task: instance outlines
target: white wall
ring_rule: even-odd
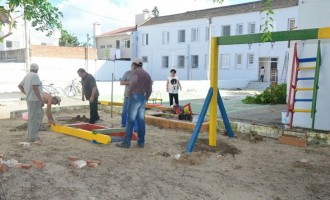
[[[209,79],[209,72],[207,58],[209,47],[209,42],[206,38],[206,28],[209,26],[206,18],[194,20],[182,21],[172,23],[158,24],[150,26],[143,26],[139,27],[137,32],[139,40],[137,48],[138,57],[148,57],[148,63],[145,63],[146,68],[151,74],[154,80],[162,80],[167,78],[170,68],[175,68],[179,77],[183,80],[205,80]],[[271,43],[261,44],[253,44],[250,49],[248,45],[236,45],[220,46],[219,50],[219,54],[230,54],[230,69],[225,69],[219,68],[219,81],[232,81],[234,84],[236,80],[253,81],[258,80],[259,57],[274,57],[278,58],[278,73],[281,74],[284,60],[285,52],[288,48],[287,42],[278,42],[271,47]],[[221,36],[221,27],[227,25],[231,25],[231,35],[236,35],[236,24],[243,23],[243,34],[247,34],[248,22],[256,22],[256,32],[263,18],[258,11],[253,13],[248,13],[217,17],[212,18],[213,36]],[[291,8],[276,9],[274,19],[276,26],[276,31],[286,31],[288,27],[288,19],[293,18],[297,19],[298,11],[298,7],[289,7]],[[199,55],[199,67],[193,70],[189,64],[191,55]],[[199,28],[199,42],[191,42],[191,28]],[[187,65],[183,68],[177,68],[177,55],[182,55],[186,56],[185,63]],[[170,43],[166,45],[162,44],[162,31],[170,31]],[[178,43],[178,30],[186,30],[186,43]],[[235,68],[235,54],[242,54],[242,68]],[[254,63],[252,67],[247,67],[247,57],[248,53],[254,53]],[[142,46],[142,34],[147,33],[149,37],[149,46]],[[162,56],[169,56],[169,68],[162,68]],[[236,88],[234,87],[229,85],[229,88]],[[220,55],[219,56],[219,62],[221,62]]]
[[[330,130],[329,116],[330,106],[329,102],[330,100],[330,92],[329,94],[330,81],[329,77],[330,73],[330,39],[323,40],[321,42],[321,54],[322,64],[320,68],[319,87],[317,101],[315,124],[315,129],[326,130]],[[330,0],[300,0],[299,5],[299,10],[298,29],[309,29],[330,26],[330,12],[327,10],[330,6]],[[311,57],[315,57],[316,55],[317,40],[309,40],[307,41],[297,41],[298,45],[298,57],[302,58]],[[293,122],[293,126],[311,128],[312,120],[310,117],[310,113],[295,113]],[[294,108],[300,108],[311,109],[311,103],[296,103]],[[311,92],[297,92],[297,98],[311,98]],[[298,76],[314,76],[314,73],[310,71],[301,71]],[[310,87],[308,81],[303,81],[297,86],[306,87]],[[293,52],[294,41],[292,43],[291,48],[291,52]],[[290,73],[288,73],[288,83],[290,80]],[[289,62],[290,66],[292,62],[292,57]],[[292,72],[290,68],[288,72]]]

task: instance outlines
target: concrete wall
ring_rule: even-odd
[[[329,94],[330,80],[329,78],[330,72],[329,64],[330,66],[330,39],[321,40],[321,52],[322,64],[320,70],[319,83],[319,87],[317,101],[315,125],[315,129],[326,130],[330,130],[329,116],[330,106],[329,102],[330,100],[330,92]],[[327,8],[330,6],[330,1],[326,0],[301,0],[299,3],[299,22],[298,29],[306,29],[330,26],[330,13]],[[298,57],[302,58],[309,57],[316,57],[317,40],[309,40],[307,41],[297,41],[298,45]],[[310,128],[312,119],[310,117],[310,113],[295,113],[293,122],[293,126]],[[311,109],[311,103],[296,103],[294,108],[300,108]],[[311,98],[311,92],[297,92],[297,98]],[[314,76],[314,72],[310,71],[302,71],[298,73],[300,77]],[[307,81],[303,81],[297,84],[301,87],[311,87],[311,83]],[[294,42],[292,42],[291,49],[291,53],[293,50]],[[291,66],[292,61],[292,57],[289,62]],[[288,73],[288,82],[289,78],[291,73]]]

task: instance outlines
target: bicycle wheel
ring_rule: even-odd
[[[76,89],[71,85],[69,86],[68,86],[64,89],[64,93],[69,97],[72,97],[76,95],[77,93]]]
[[[64,97],[65,95],[63,89],[59,87],[58,87],[54,89],[55,96]]]

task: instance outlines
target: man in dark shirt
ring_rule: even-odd
[[[80,78],[81,76],[82,90],[82,101],[85,101],[85,97],[89,102],[90,112],[90,119],[89,123],[93,124],[100,119],[98,112],[98,98],[99,94],[95,78],[90,74],[85,71],[85,69],[81,68],[77,70],[77,72]]]
[[[133,63],[134,67],[133,68],[132,74],[128,90],[128,113],[126,131],[125,140],[121,143],[117,144],[118,147],[126,148],[130,147],[135,118],[138,122],[138,147],[143,148],[145,141],[145,105],[149,98],[151,94],[152,90],[152,81],[149,75],[142,67],[143,64],[141,59],[137,58]]]

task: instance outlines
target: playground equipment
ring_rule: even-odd
[[[216,142],[217,108],[217,102],[222,116],[225,127],[229,137],[235,136],[231,129],[230,125],[220,94],[218,90],[218,66],[217,68],[218,61],[219,49],[219,45],[223,45],[244,44],[261,43],[261,40],[263,33],[258,34],[240,35],[232,36],[212,37],[211,41],[210,78],[210,88],[201,111],[200,115],[189,143],[186,149],[186,152],[189,153],[193,151],[194,145],[199,133],[201,125],[203,121],[207,111],[209,104],[210,106],[210,115],[209,138],[209,146],[216,146]],[[301,40],[318,39],[325,39],[330,38],[330,27],[325,28],[298,30],[294,30],[278,32],[272,32],[272,39],[268,42],[285,41]],[[315,106],[316,106],[316,100],[314,102]]]
[[[304,58],[299,58],[297,54],[297,43],[295,43],[293,57],[291,73],[291,76],[289,84],[289,95],[287,105],[287,112],[286,114],[287,118],[290,114],[290,128],[292,128],[293,117],[295,112],[311,113],[312,123],[312,130],[314,129],[315,121],[316,109],[317,95],[319,87],[318,85],[319,79],[319,74],[321,63],[321,58],[320,39],[318,42],[316,57]],[[295,108],[295,104],[300,102],[311,102],[311,109],[299,109]],[[297,92],[305,92],[312,91],[312,98],[296,98]],[[307,71],[314,70],[314,77],[302,77],[302,72]],[[308,85],[313,87],[298,87],[298,82],[308,81],[310,83]],[[305,63],[315,63],[314,66],[304,66]]]
[[[92,141],[93,143],[108,144],[111,142],[119,141],[120,139],[125,137],[125,128],[110,128],[98,125],[86,123],[74,123],[76,124],[62,125],[52,125],[51,128],[52,131],[65,134]],[[137,140],[137,136],[134,132],[132,135],[132,140]]]
[[[191,109],[191,104],[189,103],[183,106],[181,106],[177,105],[173,107],[173,112],[178,115],[178,119],[181,120],[190,120],[191,122],[193,113]]]

